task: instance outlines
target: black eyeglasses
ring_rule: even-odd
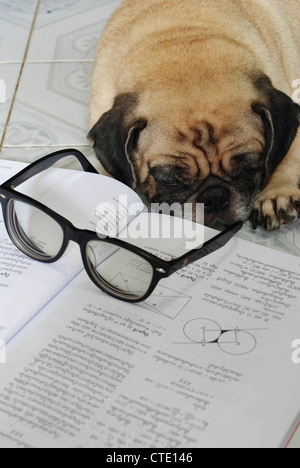
[[[0,197],[6,229],[12,241],[19,250],[34,260],[45,263],[53,263],[60,259],[65,252],[70,241],[76,242],[80,247],[84,266],[90,278],[101,290],[118,299],[129,302],[141,302],[148,298],[152,293],[160,280],[168,277],[177,271],[225,246],[242,227],[242,222],[236,223],[206,243],[200,249],[195,249],[175,260],[165,261],[143,250],[124,241],[108,237],[104,240],[98,237],[96,232],[78,229],[69,221],[37,201],[16,191],[15,188],[32,177],[50,168],[65,157],[72,156],[77,160],[84,172],[99,173],[78,150],[67,150],[56,152],[45,157],[32,164],[0,186]]]

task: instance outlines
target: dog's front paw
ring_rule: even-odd
[[[269,231],[277,229],[284,224],[289,224],[299,217],[300,211],[300,190],[297,188],[286,186],[277,186],[269,185],[259,196],[253,207],[252,216],[252,225],[255,230],[258,226],[262,226]]]

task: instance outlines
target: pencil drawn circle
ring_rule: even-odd
[[[218,345],[222,351],[228,354],[235,355],[245,355],[250,353],[256,348],[257,344],[255,337],[251,334],[247,332],[237,329],[235,330],[227,331],[222,334],[218,340]]]
[[[193,319],[186,324],[184,328],[184,333],[187,338],[192,342],[205,345],[205,344],[218,342],[218,341],[222,334],[221,328],[219,324],[211,320],[207,319]]]

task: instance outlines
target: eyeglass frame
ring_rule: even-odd
[[[84,172],[100,174],[79,150],[71,149],[67,150],[61,150],[50,154],[34,162],[2,184],[0,186],[0,203],[2,207],[3,217],[7,232],[13,244],[25,255],[33,259],[30,255],[25,254],[16,244],[10,235],[7,205],[11,199],[29,204],[47,215],[55,221],[61,228],[64,236],[61,248],[59,252],[54,258],[36,261],[51,264],[57,262],[65,253],[70,242],[73,241],[79,245],[84,267],[90,279],[99,289],[113,297],[121,300],[125,302],[136,303],[145,301],[153,292],[161,280],[169,277],[178,271],[218,250],[226,245],[240,230],[243,226],[243,222],[237,222],[230,226],[225,230],[203,244],[200,248],[194,249],[178,258],[166,261],[146,251],[123,240],[110,237],[99,237],[97,233],[93,231],[80,229],[75,226],[67,219],[55,212],[45,205],[34,199],[15,190],[15,188],[36,175],[50,168],[59,161],[64,158],[70,156],[74,156],[82,166]],[[96,280],[89,266],[86,253],[86,247],[89,241],[105,241],[105,242],[127,250],[141,257],[149,263],[153,269],[153,279],[146,294],[140,298],[132,298],[120,297],[107,289]]]

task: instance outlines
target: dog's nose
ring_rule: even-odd
[[[209,213],[213,213],[213,212],[217,213],[225,210],[228,206],[230,202],[231,196],[230,190],[226,188],[221,186],[216,185],[210,187],[200,194],[199,199],[198,198],[199,203],[203,203],[205,206],[205,210]]]

